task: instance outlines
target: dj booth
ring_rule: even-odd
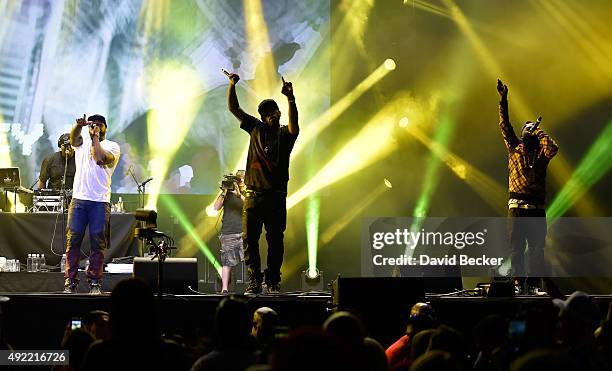
[[[28,254],[45,254],[47,265],[58,265],[65,250],[65,227],[67,220],[67,214],[55,213],[6,213],[0,212],[0,255],[9,259],[19,259],[23,267],[27,260]],[[105,263],[111,262],[112,258],[138,255],[138,241],[134,237],[134,231],[136,224],[133,213],[111,213],[111,237],[110,246],[105,255]],[[81,249],[84,258],[89,255],[90,247],[88,232],[87,230]],[[55,228],[55,236],[51,245],[54,230]]]

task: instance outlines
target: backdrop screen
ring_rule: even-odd
[[[160,193],[213,194],[223,174],[244,167],[243,149],[248,143],[248,136],[227,109],[227,77],[221,73],[221,68],[238,73],[241,77],[238,92],[242,108],[257,116],[257,103],[266,98],[276,98],[283,114],[280,124],[286,124],[287,108],[280,91],[281,77],[294,82],[296,97],[300,98],[300,80],[305,81],[310,70],[315,70],[319,81],[325,81],[329,74],[329,64],[322,50],[327,44],[330,18],[329,2],[287,0],[254,2],[238,0],[150,1],[68,1],[39,0],[0,2],[0,160],[2,167],[17,166],[21,169],[22,184],[27,187],[36,180],[44,157],[57,150],[57,140],[62,133],[69,132],[77,117],[97,113],[104,115],[108,122],[107,138],[121,145],[121,159],[113,177],[113,193],[136,193],[136,184],[128,169],[132,168],[138,181],[154,176],[152,186]],[[329,106],[329,84],[321,83],[316,95],[299,101],[302,120],[317,116]]]

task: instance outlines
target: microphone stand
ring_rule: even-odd
[[[139,182],[131,166],[128,171],[137,186],[137,192],[138,190],[140,208],[144,208],[145,201],[146,187],[146,181],[142,183]],[[145,243],[139,238],[138,245],[138,252],[139,256],[144,256],[144,249]],[[146,224],[142,221],[139,221],[139,228],[144,228]]]
[[[66,195],[66,180],[69,151],[64,150],[65,164],[60,193],[61,197],[61,206],[60,211],[62,214],[62,247],[65,251],[66,245],[66,232],[65,234],[66,226],[66,221],[65,208],[67,200]]]

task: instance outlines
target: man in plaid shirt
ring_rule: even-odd
[[[545,209],[546,170],[549,162],[558,151],[558,146],[551,137],[530,121],[525,122],[521,131],[521,138],[517,137],[509,120],[508,105],[508,88],[498,79],[497,90],[500,96],[499,112],[500,116],[499,124],[506,147],[508,151],[509,197],[508,208],[512,270],[515,277],[519,279],[519,283],[528,287],[540,287],[540,277],[546,272],[543,249],[547,232]],[[524,253],[527,242],[528,248],[529,270],[525,272]],[[524,282],[524,276],[530,276],[528,282]]]

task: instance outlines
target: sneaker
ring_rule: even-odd
[[[78,285],[74,283],[72,284],[65,284],[63,291],[63,293],[68,294],[74,294],[78,293]]]
[[[244,293],[244,295],[251,296],[257,295],[261,294],[262,288],[262,283],[255,280],[251,280]]]
[[[101,285],[97,283],[91,283],[90,286],[89,294],[92,295],[100,295],[101,293]]]
[[[229,294],[228,290],[222,290],[220,294],[223,295],[228,295]]]
[[[280,294],[280,283],[269,283],[268,285],[267,283],[266,293],[269,294],[273,295]]]

